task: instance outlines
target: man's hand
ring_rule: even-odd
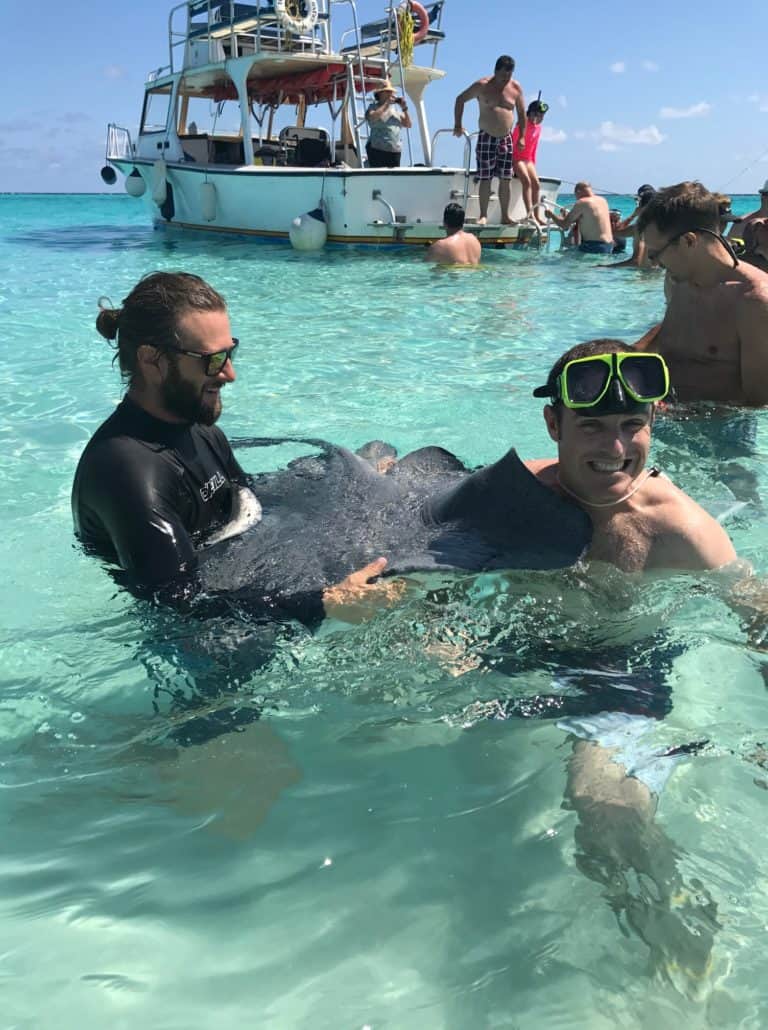
[[[339,583],[323,591],[323,599],[326,615],[347,622],[358,622],[365,621],[373,616],[378,608],[385,606],[399,599],[404,592],[405,584],[403,580],[386,580],[373,583],[369,582],[382,574],[388,559],[381,557],[362,568],[352,573]]]
[[[459,138],[464,135],[465,130],[461,124],[454,126],[453,133],[454,136]]]

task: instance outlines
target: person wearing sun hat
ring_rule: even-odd
[[[369,130],[369,138],[366,145],[369,168],[394,168],[400,166],[402,150],[401,128],[409,129],[412,125],[405,98],[397,96],[391,80],[387,79],[374,91],[374,102],[369,105],[365,115]]]

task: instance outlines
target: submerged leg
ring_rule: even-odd
[[[578,815],[579,823],[575,832],[577,866],[583,874],[605,886],[605,895],[624,932],[633,931],[649,947],[653,970],[688,996],[697,996],[710,971],[715,933],[719,928],[716,906],[700,883],[694,881],[688,888],[677,868],[679,850],[654,821],[657,801],[647,785],[627,772],[616,760],[616,749],[577,739],[569,763],[566,798]]]

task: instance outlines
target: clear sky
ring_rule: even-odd
[[[497,55],[511,53],[527,99],[540,90],[550,105],[539,150],[539,173],[563,178],[564,186],[584,177],[603,190],[632,193],[644,181],[659,186],[692,177],[730,193],[754,193],[768,177],[768,81],[765,48],[768,5],[765,0],[745,0],[728,10],[694,0],[647,0],[637,5],[588,0],[583,3],[515,3],[510,0],[446,0],[443,25],[448,37],[438,50],[438,63],[448,75],[426,91],[431,130],[451,126],[454,96],[475,79],[491,72]],[[39,0],[31,26],[22,27],[24,8],[17,8],[17,28],[5,37],[0,83],[5,101],[0,123],[0,191],[98,191],[108,121],[136,130],[146,72],[167,63],[167,23],[171,4],[158,0],[124,0],[119,5],[76,0],[68,4]],[[380,17],[384,7],[375,0],[358,0],[361,21]],[[458,154],[447,141],[437,150],[439,163],[453,163]],[[476,129],[477,107],[473,102],[466,111],[465,126]]]

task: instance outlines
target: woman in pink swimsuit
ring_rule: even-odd
[[[528,217],[532,217],[540,225],[545,224],[538,216],[540,189],[539,179],[535,167],[536,154],[541,132],[541,123],[549,107],[539,99],[531,102],[527,110],[527,126],[524,146],[519,147],[519,126],[515,127],[513,134],[513,168],[515,176],[521,181],[523,199]]]

